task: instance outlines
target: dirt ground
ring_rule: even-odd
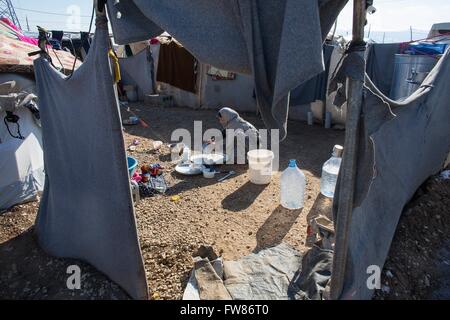
[[[246,165],[221,166],[220,170],[235,170],[237,175],[219,184],[216,179],[206,179],[201,176],[182,176],[174,171],[174,164],[170,162],[170,151],[167,145],[174,129],[185,128],[193,132],[194,121],[203,120],[203,129],[220,127],[215,117],[216,111],[179,108],[164,109],[137,105],[132,107],[131,111],[145,121],[148,127],[142,125],[126,126],[124,136],[127,147],[135,138],[141,142],[135,151],[127,153],[138,159],[140,165],[145,164],[159,163],[165,167],[164,176],[170,188],[165,195],[142,199],[136,207],[138,228],[151,297],[165,299],[181,299],[192,264],[192,255],[201,244],[210,245],[226,259],[237,259],[257,250],[275,245],[285,241],[301,251],[305,251],[306,217],[313,207],[329,207],[332,203],[318,196],[321,166],[330,156],[334,144],[342,144],[345,136],[342,131],[329,130],[296,122],[289,122],[289,136],[280,147],[280,167],[282,171],[287,165],[289,159],[296,159],[307,178],[306,205],[302,210],[288,211],[279,206],[279,172],[275,173],[271,184],[262,187],[249,183]],[[45,254],[38,246],[32,228],[38,207],[38,201],[14,207],[0,216],[0,297],[6,298],[47,299],[59,298],[76,299],[97,299],[124,298],[126,294],[87,264],[82,264],[82,289],[72,292],[66,289],[66,267],[76,262],[70,260],[53,258]],[[162,140],[165,144],[161,151],[156,153],[151,150],[154,140]],[[243,115],[260,129],[264,124],[254,115]],[[174,194],[181,197],[177,202],[170,200]],[[124,110],[123,118],[132,115]]]
[[[159,163],[165,167],[164,175],[170,187],[165,195],[142,199],[136,207],[138,229],[151,297],[157,299],[181,299],[192,264],[192,255],[201,244],[211,245],[226,260],[237,259],[257,250],[285,242],[304,253],[306,235],[307,217],[315,212],[330,210],[331,201],[319,195],[319,182],[322,163],[328,159],[334,144],[343,144],[345,134],[341,131],[327,130],[319,126],[309,126],[300,122],[289,122],[288,127],[288,137],[280,147],[280,171],[286,167],[289,159],[297,159],[299,166],[306,174],[307,184],[305,207],[301,210],[288,211],[279,206],[279,182],[280,172],[276,172],[270,185],[264,186],[253,185],[249,182],[246,165],[225,166],[219,169],[236,171],[237,175],[221,183],[214,179],[206,179],[201,176],[189,177],[177,174],[170,160],[169,148],[165,144],[159,153],[151,151],[153,141],[160,140],[167,144],[174,129],[185,128],[192,132],[194,120],[202,120],[204,129],[220,127],[215,118],[215,111],[178,108],[167,109],[137,105],[130,109],[149,125],[126,126],[124,136],[127,146],[136,138],[140,141],[137,150],[128,153],[138,159],[140,164]],[[87,264],[69,259],[61,259],[50,257],[39,248],[32,228],[38,207],[38,201],[16,206],[0,216],[0,298],[23,299],[127,299],[127,295],[103,275]],[[73,264],[80,265],[82,270],[82,289],[73,291],[66,288],[66,268]],[[449,190],[448,181],[445,187],[441,187],[439,195],[447,207],[437,201],[443,219],[449,216],[448,208]],[[243,115],[260,128],[264,128],[262,123],[255,115]],[[398,297],[410,299],[415,297],[409,292]],[[378,297],[387,299],[397,297],[385,294]],[[405,249],[392,247],[391,256],[397,256],[392,251]],[[176,194],[181,200],[174,202],[171,198]],[[450,235],[449,229],[442,229],[443,235]],[[436,191],[426,189],[423,196]],[[131,114],[123,110],[124,119]],[[427,218],[436,219],[431,212]],[[411,261],[404,260],[403,268]],[[422,206],[413,201],[412,206]],[[398,241],[409,241],[406,237]]]
[[[413,198],[405,208],[398,225],[396,233],[390,249],[389,257],[385,264],[382,279],[382,290],[377,291],[374,299],[450,299],[450,180],[442,179],[438,176],[432,177],[419,188]]]

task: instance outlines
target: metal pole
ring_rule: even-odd
[[[347,258],[348,246],[349,228],[351,221],[354,197],[359,129],[362,103],[363,81],[349,78],[349,85],[345,139],[345,145],[342,165],[340,171],[340,192],[338,202],[338,210],[335,224],[336,226],[336,233],[332,275],[331,280],[330,297],[334,300],[339,299],[343,289]],[[366,21],[366,0],[354,0],[353,15],[353,33],[352,42],[357,45],[363,43],[364,35],[364,28]]]

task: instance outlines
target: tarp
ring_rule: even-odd
[[[137,87],[138,98],[140,101],[144,100],[145,94],[154,94],[154,79],[155,81],[154,72],[154,67],[152,55],[150,47],[145,48],[147,49],[140,51],[137,55],[126,58],[119,58],[119,62],[121,73],[122,83],[125,85],[132,85]]]
[[[366,72],[372,81],[383,94],[389,97],[392,84],[395,64],[395,54],[399,53],[401,48],[401,43],[391,43],[389,44],[369,44],[367,49],[366,64]]]
[[[302,262],[302,266],[297,273],[291,282],[288,293],[291,299],[300,300],[320,300],[324,299],[324,292],[331,278],[332,271],[333,251],[321,248],[315,245],[304,255]]]
[[[224,261],[224,283],[226,288],[234,300],[289,300],[288,291],[291,282],[298,270],[301,269],[302,255],[289,245],[282,243],[282,244],[253,253],[236,261]]]
[[[291,91],[290,98],[290,106],[299,106],[308,104],[316,101],[317,100],[325,101],[326,97],[330,63],[332,54],[336,46],[328,45],[324,45],[323,50],[325,66],[325,71],[324,71],[313,78],[304,83],[298,87]]]
[[[383,267],[400,216],[404,206],[411,198],[419,186],[430,176],[436,173],[442,168],[450,150],[450,82],[448,76],[450,72],[450,50],[447,51],[416,92],[404,101],[400,103],[390,100],[379,91],[367,77],[365,86],[361,129],[359,140],[355,201],[349,231],[349,243],[342,299],[370,299],[374,291],[368,288],[367,283],[369,275],[366,270],[372,265]],[[334,198],[339,198],[340,188],[338,185]],[[336,202],[333,209],[335,218],[337,213]]]
[[[108,8],[116,43],[123,44],[148,39],[157,35],[164,29],[178,40],[200,61],[225,70],[254,75],[256,96],[263,120],[268,128],[280,129],[280,137],[285,138],[290,91],[324,70],[322,47],[323,41],[339,13],[348,0],[327,0],[309,1],[287,0],[274,1],[254,0],[236,0],[232,1],[210,0],[186,1],[148,0],[118,1],[108,0]]]
[[[94,41],[85,62],[69,79],[53,68],[43,57],[35,60],[35,72],[41,111],[46,178],[44,190],[36,222],[36,231],[40,245],[49,253],[56,256],[80,259],[86,261],[105,274],[123,288],[132,298],[141,299],[148,298],[146,277],[139,244],[130,187],[118,102],[116,98],[108,55],[109,39],[106,18],[98,20]]]
[[[366,56],[366,72],[373,82],[384,95],[389,96],[393,80],[395,61],[395,54],[399,52],[401,47],[400,43],[386,44],[371,43],[367,45]],[[331,112],[333,124],[345,124],[346,120],[347,102],[340,106],[335,105],[336,91],[328,93],[326,100],[326,111]],[[327,87],[330,83],[334,72],[341,62],[344,54],[344,49],[337,47],[335,48],[330,59],[330,71],[328,77],[328,82]]]
[[[334,102],[337,92],[335,91],[333,92],[327,92],[326,101],[326,111],[331,113],[332,120],[332,124],[338,124],[343,125],[346,121],[346,116],[347,104],[345,103],[341,106],[335,106]],[[327,81],[327,91],[332,79],[334,73],[336,69],[339,65],[342,60],[342,58],[345,53],[345,49],[339,46],[338,45],[333,52],[330,59],[329,73]]]
[[[0,211],[10,208],[14,205],[35,199],[38,192],[43,190],[45,177],[44,174],[44,168],[42,148],[36,136],[32,133],[26,136],[25,140],[11,139],[0,144]]]

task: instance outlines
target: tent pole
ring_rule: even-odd
[[[353,207],[355,187],[359,125],[362,105],[363,81],[348,78],[349,87],[344,152],[342,164],[340,171],[340,193],[338,201],[338,208],[336,220],[336,234],[332,274],[330,288],[330,298],[334,300],[340,299],[343,289],[347,258],[349,230]],[[354,0],[353,13],[353,31],[352,42],[356,45],[364,43],[364,28],[366,21],[366,0]]]

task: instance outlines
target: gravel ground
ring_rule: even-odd
[[[138,105],[131,108],[132,112],[140,116],[149,126],[145,127],[141,125],[125,127],[124,138],[127,146],[136,138],[141,142],[135,151],[128,153],[138,159],[140,164],[159,163],[165,167],[164,175],[170,187],[165,195],[142,199],[136,207],[138,227],[151,297],[163,299],[180,299],[192,265],[192,255],[201,244],[211,245],[225,259],[237,259],[252,252],[284,242],[288,243],[301,251],[305,251],[306,217],[313,207],[318,208],[319,180],[322,163],[328,159],[334,144],[343,144],[344,135],[342,131],[326,130],[318,126],[311,127],[299,122],[289,122],[289,136],[280,147],[280,167],[284,170],[290,158],[297,159],[308,180],[304,210],[288,211],[279,206],[279,172],[275,173],[271,184],[262,187],[249,183],[246,165],[224,166],[219,169],[236,171],[237,175],[219,184],[215,179],[206,179],[201,176],[187,177],[174,172],[174,165],[170,161],[169,149],[166,144],[156,153],[152,151],[153,140],[161,140],[167,144],[174,129],[185,128],[193,132],[193,121],[203,120],[203,129],[220,127],[215,118],[216,111],[207,110],[191,110],[183,108],[152,108]],[[126,294],[87,264],[67,259],[56,259],[48,256],[38,246],[32,229],[38,206],[38,201],[14,207],[0,216],[0,298],[50,299],[96,299],[127,298]],[[75,292],[68,291],[65,284],[67,278],[66,267],[75,263],[82,266],[83,282],[82,289]],[[262,122],[252,114],[244,116],[258,127],[263,128]],[[329,208],[330,203],[322,200],[320,206]],[[180,196],[180,200],[175,202],[170,199],[174,195]],[[124,109],[124,119],[130,115]]]
[[[310,126],[297,122],[289,122],[289,136],[280,147],[282,171],[290,158],[296,158],[307,179],[306,201],[303,210],[287,211],[279,206],[279,172],[275,173],[271,184],[267,186],[257,186],[249,183],[246,166],[224,166],[223,170],[235,170],[238,175],[219,184],[215,179],[205,179],[201,176],[191,177],[182,176],[174,172],[168,148],[165,144],[159,152],[152,152],[153,141],[158,140],[168,143],[173,129],[185,128],[193,132],[193,121],[202,120],[204,129],[218,127],[214,111],[177,108],[165,109],[134,105],[131,110],[142,118],[150,126],[146,127],[141,125],[125,127],[124,138],[127,146],[136,138],[141,142],[134,151],[128,153],[138,159],[141,164],[159,163],[165,167],[164,175],[170,187],[165,195],[142,199],[136,207],[138,229],[151,297],[155,299],[181,299],[192,264],[192,255],[201,244],[211,245],[225,260],[237,259],[255,251],[284,242],[288,243],[301,252],[305,251],[307,217],[318,211],[325,213],[330,209],[330,200],[319,196],[319,180],[322,163],[329,158],[333,145],[343,143],[344,135],[342,131],[326,130],[318,126]],[[39,248],[32,228],[38,207],[38,201],[16,206],[0,216],[0,298],[19,299],[128,299],[127,295],[116,285],[87,264],[70,259],[61,259],[50,257]],[[384,273],[383,284],[390,289],[389,293],[380,291],[375,298],[384,299],[404,298],[408,299],[423,298],[437,285],[431,276],[429,289],[418,292],[411,289],[422,277],[414,272],[418,267],[414,264],[420,260],[419,266],[425,267],[431,256],[436,257],[444,244],[444,238],[449,235],[449,182],[432,180],[430,188],[427,183],[419,190],[417,195],[405,209]],[[78,264],[82,270],[82,290],[71,291],[66,288],[67,266]],[[259,128],[263,127],[261,121],[252,115],[243,115]],[[401,268],[408,270],[409,277],[401,281],[396,272]],[[432,276],[449,278],[439,272],[437,267]],[[418,238],[418,234],[426,234],[431,242]],[[170,199],[174,195],[180,196],[180,200],[175,202]],[[447,260],[437,259],[435,265],[441,264]],[[388,271],[394,274],[394,280],[386,275]],[[403,283],[403,287],[393,285],[394,281]],[[429,252],[429,256],[422,253],[422,247]],[[415,241],[419,241],[415,247],[411,244]],[[391,266],[396,262],[398,270]],[[130,114],[124,111],[124,118]],[[414,216],[408,212],[418,212]]]

